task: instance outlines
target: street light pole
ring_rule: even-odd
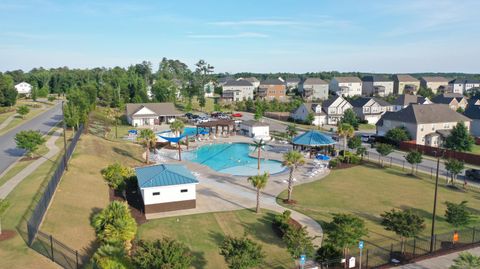
[[[434,239],[436,212],[437,197],[438,189],[439,171],[440,157],[437,157],[436,177],[435,182],[434,200],[432,216],[432,221],[431,236],[430,249],[430,253],[432,253],[434,249]]]
[[[64,158],[65,170],[69,171],[68,170],[68,166],[67,153],[67,149],[66,132],[66,123],[64,109],[64,102],[66,101],[62,101],[62,107],[63,125],[63,129],[64,147]]]

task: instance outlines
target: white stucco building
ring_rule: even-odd
[[[136,127],[145,126],[159,125],[162,123],[170,123],[183,114],[175,108],[174,103],[130,103],[126,105],[126,113],[127,119],[129,124]]]
[[[244,121],[240,123],[240,129],[243,134],[250,137],[259,138],[269,138],[269,125],[268,123],[251,120],[247,120],[249,121]]]
[[[20,94],[30,95],[32,90],[32,85],[26,82],[22,82],[20,83],[19,83],[14,86],[19,95]]]

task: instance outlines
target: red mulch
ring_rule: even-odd
[[[296,200],[292,200],[288,201],[287,199],[283,199],[282,203],[283,202],[285,204],[297,204],[297,201]]]
[[[21,157],[20,161],[27,161],[36,160],[42,157],[40,156],[28,157],[26,156],[22,158]]]
[[[17,233],[13,230],[2,230],[2,233],[0,235],[0,241],[5,241],[10,239],[16,236]]]

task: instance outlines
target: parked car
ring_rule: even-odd
[[[466,177],[471,180],[480,181],[480,169],[469,169],[465,171],[465,173]]]
[[[361,137],[361,141],[365,143],[374,143],[376,139],[376,135],[372,134],[362,134]]]
[[[191,113],[186,113],[185,116],[186,118],[191,119],[192,119],[193,114]]]
[[[240,117],[244,116],[240,113],[235,113],[230,116],[234,117]]]

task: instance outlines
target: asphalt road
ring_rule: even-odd
[[[14,139],[15,135],[19,132],[25,130],[39,130],[43,134],[48,133],[56,124],[62,120],[61,102],[39,115],[33,119],[16,127],[3,135],[0,136],[0,174],[8,168],[12,164],[24,155],[25,151],[17,148]]]

